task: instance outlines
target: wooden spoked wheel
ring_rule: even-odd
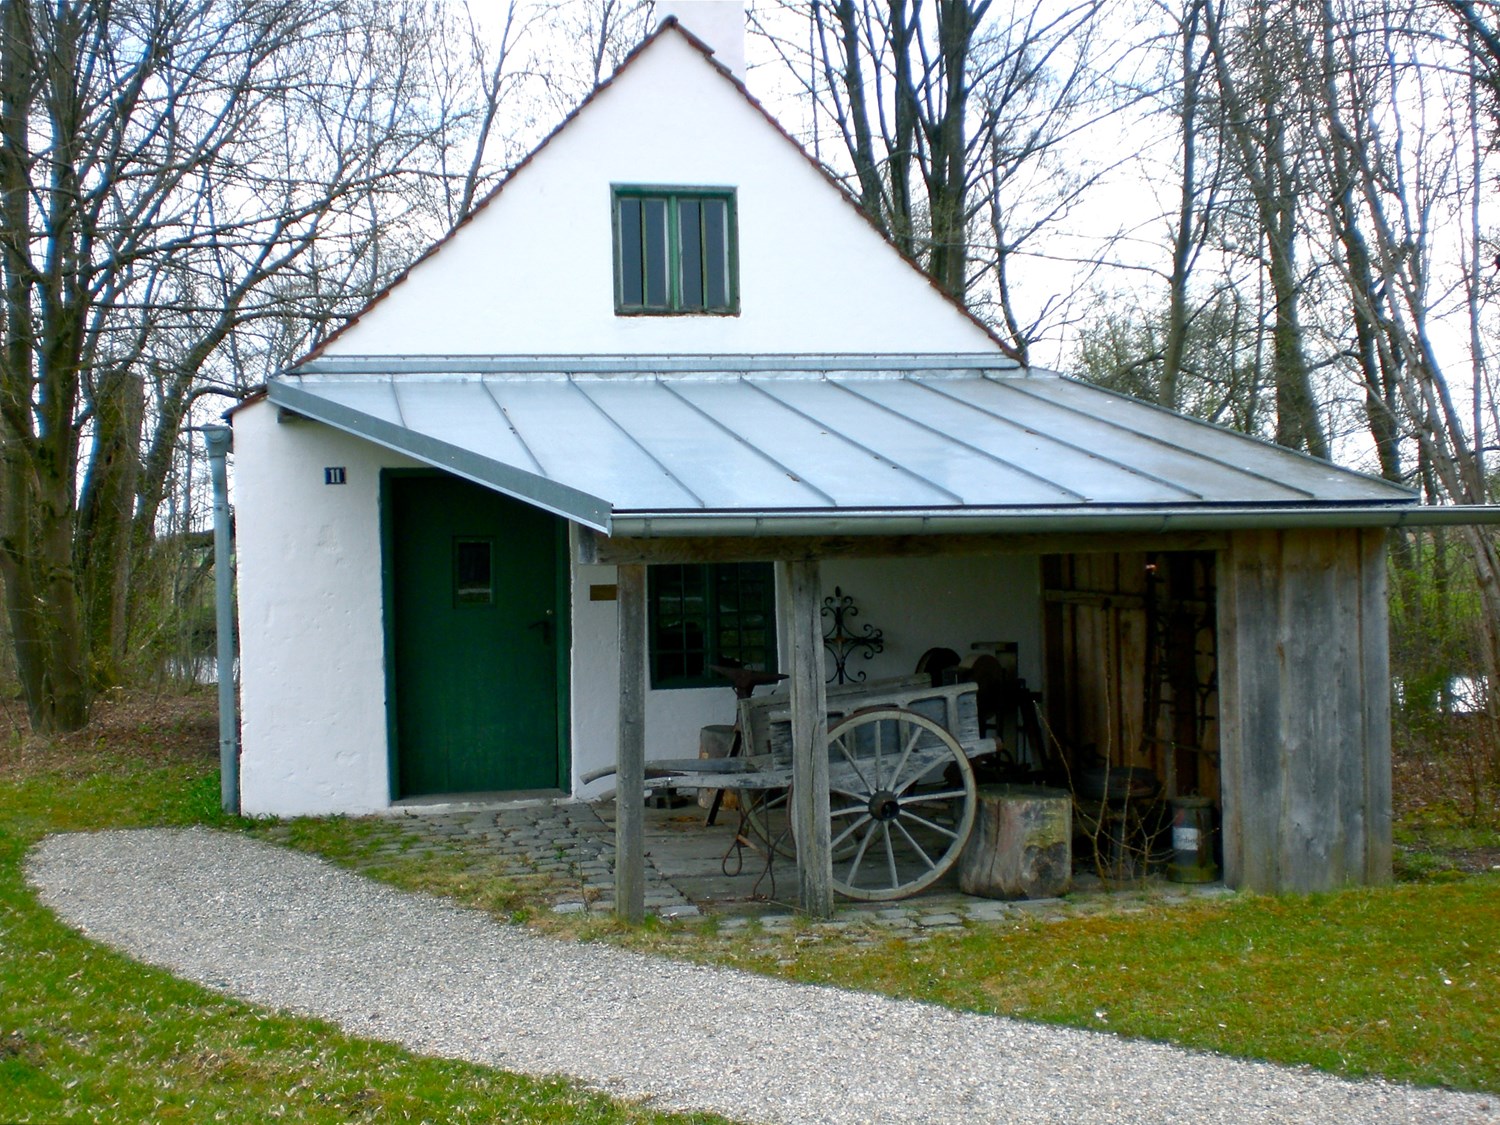
[[[976,806],[976,784],[965,753],[952,735],[933,719],[900,707],[881,707],[852,713],[832,728],[828,734],[831,845],[834,856],[833,887],[846,897],[868,901],[897,900],[920,892],[941,878],[958,860],[973,823]]]
[[[758,847],[779,859],[794,860],[796,856],[796,846],[791,823],[791,789],[787,787],[762,790],[737,790],[744,814],[744,826]],[[833,852],[835,860],[852,855],[856,844],[846,841],[835,846]]]

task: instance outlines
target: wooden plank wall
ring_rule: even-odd
[[[1204,552],[1118,552],[1050,556],[1044,560],[1046,659],[1045,695],[1049,722],[1066,748],[1081,759],[1095,753],[1115,766],[1146,766],[1166,784],[1171,746],[1182,746],[1175,761],[1179,793],[1219,796],[1217,698],[1211,690],[1202,701],[1195,696],[1196,685],[1215,683],[1215,630],[1194,628],[1206,613],[1211,624],[1214,593],[1214,555]],[[1147,658],[1152,633],[1146,598],[1152,597],[1159,631],[1170,630],[1174,622],[1185,618],[1187,627],[1167,636],[1168,657],[1186,661],[1185,677]],[[1153,676],[1160,699],[1150,730],[1145,729]],[[1154,578],[1148,577],[1148,564],[1155,566]]]
[[[1236,531],[1218,565],[1224,873],[1229,885],[1266,892],[1324,890],[1351,883],[1381,883],[1391,879],[1390,730],[1384,532],[1379,530]]]

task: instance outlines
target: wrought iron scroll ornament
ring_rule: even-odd
[[[851,675],[845,667],[851,655],[862,653],[866,660],[883,651],[883,631],[868,624],[856,628],[850,620],[860,614],[852,596],[844,595],[836,585],[834,595],[823,599],[821,615],[832,620],[824,635],[824,643],[834,662],[834,670],[827,680],[833,683],[864,682],[868,674],[863,669]]]

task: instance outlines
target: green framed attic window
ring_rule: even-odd
[[[659,187],[612,187],[616,313],[622,315],[735,315],[738,311],[737,254],[735,191],[727,188]]]

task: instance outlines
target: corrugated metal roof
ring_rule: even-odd
[[[664,529],[674,517],[742,522],[746,515],[800,517],[810,531],[832,519],[846,533],[861,521],[921,513],[959,522],[979,515],[1021,529],[1029,518],[1185,511],[1334,508],[1411,504],[1416,497],[1402,488],[1051,373],[1021,371],[1002,356],[623,358],[363,358],[318,360],[270,383],[272,402],[608,532],[622,521]]]

